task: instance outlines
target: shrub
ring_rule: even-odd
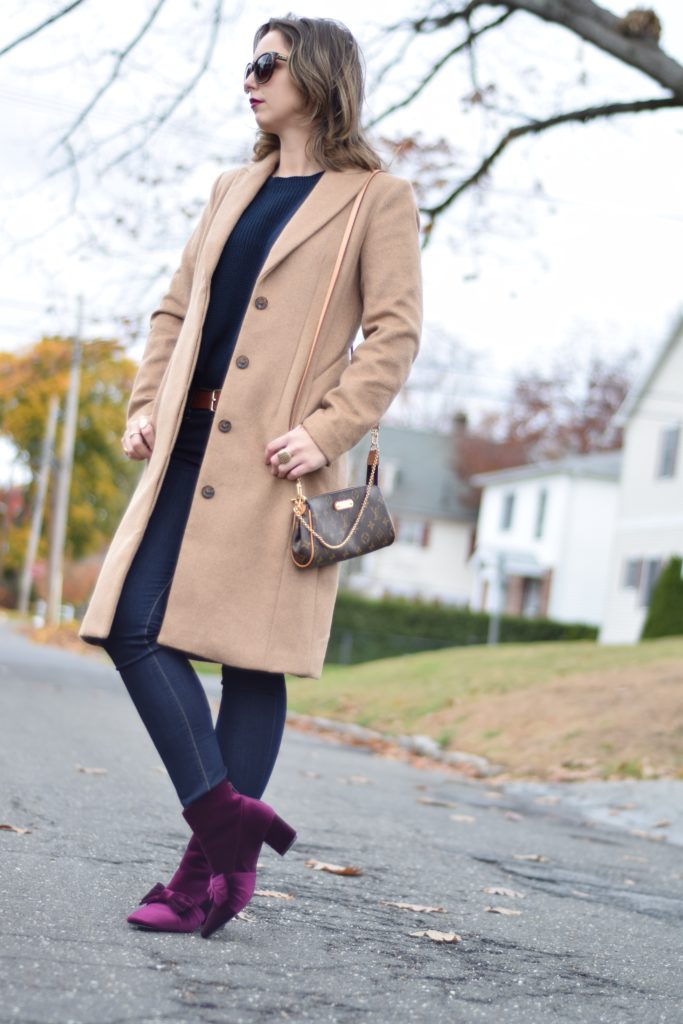
[[[647,616],[641,634],[641,639],[647,639],[675,635],[683,635],[683,579],[681,578],[682,560],[679,555],[671,559],[662,571],[652,593]]]
[[[487,643],[489,617],[487,613],[445,607],[397,598],[378,601],[341,591],[338,596],[333,619],[330,642],[326,660],[330,663],[354,663],[438,648]],[[504,616],[501,619],[500,642],[533,642],[563,640],[596,639],[597,628],[581,624],[566,624],[551,620]]]

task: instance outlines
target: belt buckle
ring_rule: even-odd
[[[215,410],[217,402],[220,389],[213,389],[211,393],[210,406],[210,411],[213,413]]]

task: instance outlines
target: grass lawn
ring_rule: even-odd
[[[603,778],[671,776],[683,779],[683,641],[682,637],[646,641],[633,646],[601,646],[591,641],[561,642],[451,648],[348,666],[327,665],[320,681],[288,677],[288,704],[293,711],[360,724],[390,735],[417,733],[432,737],[444,748],[482,755],[502,766],[509,776],[523,778]],[[32,639],[104,657],[101,650],[78,641],[76,623],[37,630],[23,627]],[[198,662],[199,672],[219,672],[219,666]]]
[[[589,641],[452,648],[355,665],[326,667],[321,680],[288,679],[289,706],[297,712],[353,722],[390,734],[418,733],[430,736],[447,749],[457,749],[486,756],[517,777],[608,777],[668,775],[683,777],[683,638],[670,638],[626,646],[601,646]]]

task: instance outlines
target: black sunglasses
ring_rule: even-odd
[[[287,61],[288,57],[273,51],[262,53],[256,61],[248,63],[245,70],[245,81],[253,71],[255,82],[260,85],[269,81],[275,69],[277,60]]]

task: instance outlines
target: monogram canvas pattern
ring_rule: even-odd
[[[321,567],[368,553],[391,544],[395,538],[394,526],[378,484],[370,488],[366,507],[354,532],[342,548],[327,547],[315,537],[314,532],[331,545],[340,544],[352,528],[366,494],[366,486],[354,487],[317,496],[306,499],[305,525],[295,516],[292,532],[292,557],[298,568]],[[354,503],[350,508],[336,509],[335,503],[351,499]]]

